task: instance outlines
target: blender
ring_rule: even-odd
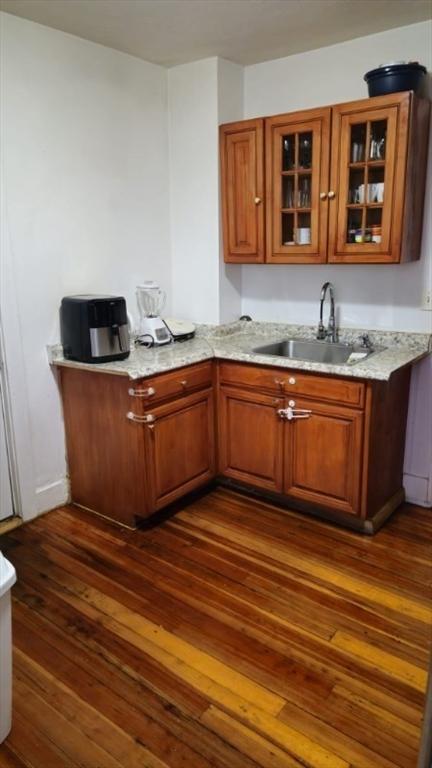
[[[140,315],[140,325],[138,338],[138,342],[147,345],[156,346],[165,344],[171,342],[172,337],[160,315],[165,304],[166,298],[166,294],[155,281],[146,281],[137,287],[136,292],[138,307]]]

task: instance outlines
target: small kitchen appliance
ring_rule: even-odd
[[[166,325],[160,316],[166,301],[166,294],[155,281],[146,281],[137,287],[136,292],[138,307],[140,315],[140,325],[138,338],[138,342],[147,345],[153,345],[158,346],[172,342],[172,337]]]
[[[64,297],[61,302],[60,315],[61,339],[65,358],[87,363],[99,363],[125,359],[130,355],[129,330],[126,303],[124,297],[100,295],[76,295]]]
[[[195,325],[190,321],[164,317],[164,321],[174,341],[184,341],[192,339],[195,335]]]

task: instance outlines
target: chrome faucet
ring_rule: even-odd
[[[317,339],[321,340],[325,339],[332,343],[336,343],[338,340],[335,317],[334,287],[331,282],[325,282],[322,287],[320,298],[320,317],[317,332]],[[324,328],[323,319],[323,312],[325,297],[326,299],[327,290],[329,290],[330,300],[330,311],[327,330]]]

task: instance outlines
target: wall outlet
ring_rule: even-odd
[[[430,290],[425,290],[423,294],[421,306],[421,309],[428,311],[432,311],[432,289],[428,289]]]

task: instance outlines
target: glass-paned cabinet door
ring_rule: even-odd
[[[321,191],[328,190],[330,109],[323,109],[278,116],[266,120],[267,246],[267,262],[298,263],[326,261],[327,195]]]
[[[348,109],[344,113],[344,105],[334,107],[332,150],[332,169],[329,196],[329,261],[361,262],[373,261],[393,260],[391,253],[392,223],[395,212],[395,174],[398,150],[397,138],[399,111],[397,106],[361,109],[362,101],[357,109],[352,105],[345,105]]]

